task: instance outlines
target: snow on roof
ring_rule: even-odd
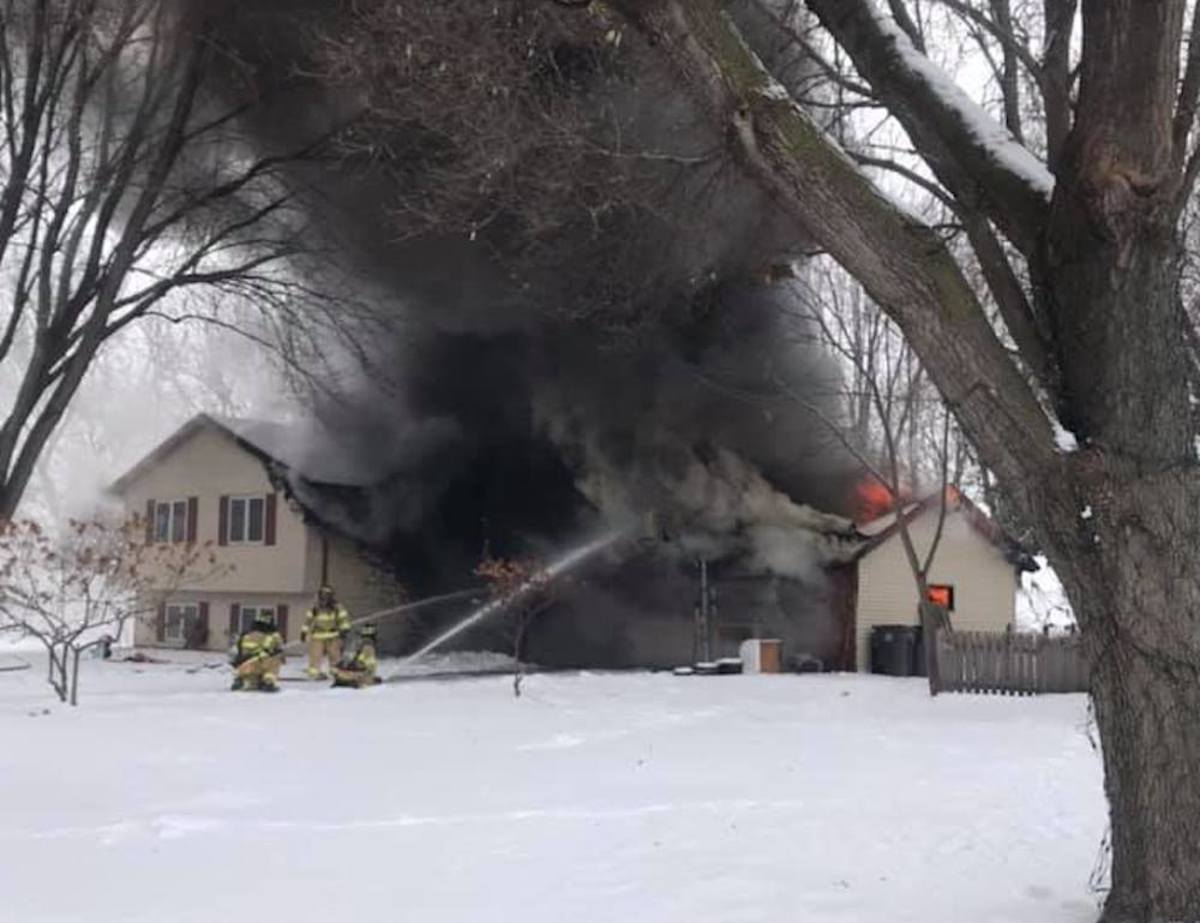
[[[1019,142],[981,106],[972,99],[936,64],[914,47],[910,39],[892,19],[877,13],[876,19],[881,29],[892,38],[897,53],[909,71],[921,79],[947,107],[956,111],[978,145],[988,153],[990,157],[1048,200],[1053,190],[1055,178],[1046,165]]]

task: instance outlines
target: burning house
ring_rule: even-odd
[[[791,647],[828,665],[850,664],[854,638],[829,612],[843,608],[855,531],[848,520],[858,468],[829,429],[842,416],[840,372],[806,324],[794,276],[805,255],[805,237],[742,170],[730,169],[728,144],[688,94],[663,89],[661,55],[633,35],[615,37],[601,7],[586,15],[554,4],[344,5],[253,0],[221,7],[214,26],[237,65],[216,93],[283,87],[267,114],[248,109],[242,142],[276,153],[295,149],[338,124],[339,157],[283,162],[298,206],[319,217],[307,230],[323,254],[334,254],[349,297],[370,306],[375,320],[359,344],[366,366],[333,361],[340,372],[316,391],[307,457],[351,459],[357,480],[352,492],[317,491],[302,478],[284,476],[285,491],[314,517],[375,551],[414,596],[463,587],[483,555],[549,559],[583,535],[638,528],[650,511],[669,523],[670,541],[624,554],[608,553],[565,584],[553,612],[529,636],[530,657],[552,664],[626,665],[674,663],[691,658],[698,561],[716,590],[712,644],[721,652],[750,632],[794,637]],[[748,35],[761,28],[753,3],[730,5]],[[474,70],[482,53],[505,81],[503,93]],[[796,50],[764,40],[764,53],[795,56]],[[411,54],[397,55],[387,41],[406,41]],[[803,80],[801,66],[778,70]],[[414,621],[417,634],[437,628]]]

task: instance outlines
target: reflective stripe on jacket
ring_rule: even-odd
[[[378,661],[373,645],[364,645],[355,658],[354,664],[356,669],[367,671],[373,676],[378,666]]]
[[[252,630],[243,634],[238,641],[238,652],[241,662],[252,659],[276,656],[281,652],[283,645],[281,635],[277,632],[266,632],[259,630]]]
[[[334,609],[323,609],[313,608],[308,610],[303,628],[309,637],[318,640],[330,640],[350,630],[350,620],[348,611],[343,607],[339,606]]]

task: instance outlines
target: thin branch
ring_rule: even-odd
[[[933,196],[951,211],[957,210],[958,206],[954,199],[946,192],[944,188],[915,171],[889,159],[870,156],[853,151],[847,151],[848,155],[861,165],[882,169],[902,177],[923,189]]]
[[[1178,164],[1182,164],[1186,156],[1188,142],[1195,119],[1198,101],[1200,101],[1200,3],[1193,9],[1188,41],[1188,46],[1185,71],[1180,87],[1176,104],[1173,131],[1174,160]]]
[[[809,5],[853,60],[856,68],[904,128],[939,181],[955,197],[980,209],[1024,255],[1035,256],[1047,216],[1052,178],[1035,156],[1012,139],[1004,140],[999,124],[993,133],[980,125],[979,107],[909,43],[903,32],[877,16],[871,0],[809,0]]]
[[[887,0],[889,9],[898,26],[903,30],[916,49],[923,54],[927,53],[923,35],[908,11],[903,0]]]

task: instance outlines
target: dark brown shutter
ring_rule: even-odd
[[[229,626],[228,633],[231,641],[236,639],[239,634],[240,608],[240,604],[236,603],[230,604]]]
[[[264,535],[264,544],[270,546],[276,544],[276,524],[277,502],[275,493],[271,493],[266,496],[265,514]]]
[[[276,606],[277,620],[277,626],[280,633],[286,643],[288,636],[288,621],[289,607],[285,604],[280,604]]]
[[[153,544],[155,537],[155,514],[156,504],[154,499],[148,499],[146,506],[146,513],[145,536],[147,544]]]
[[[196,543],[197,537],[198,497],[189,497],[187,501],[187,508],[186,539],[188,543]]]
[[[219,501],[218,532],[218,544],[224,546],[228,544],[229,496],[221,496]]]
[[[196,633],[196,647],[200,649],[206,648],[208,643],[210,627],[209,610],[209,603],[205,601],[198,602],[198,623]]]
[[[157,609],[155,624],[156,640],[159,642],[164,642],[165,638],[166,602],[160,602]]]

